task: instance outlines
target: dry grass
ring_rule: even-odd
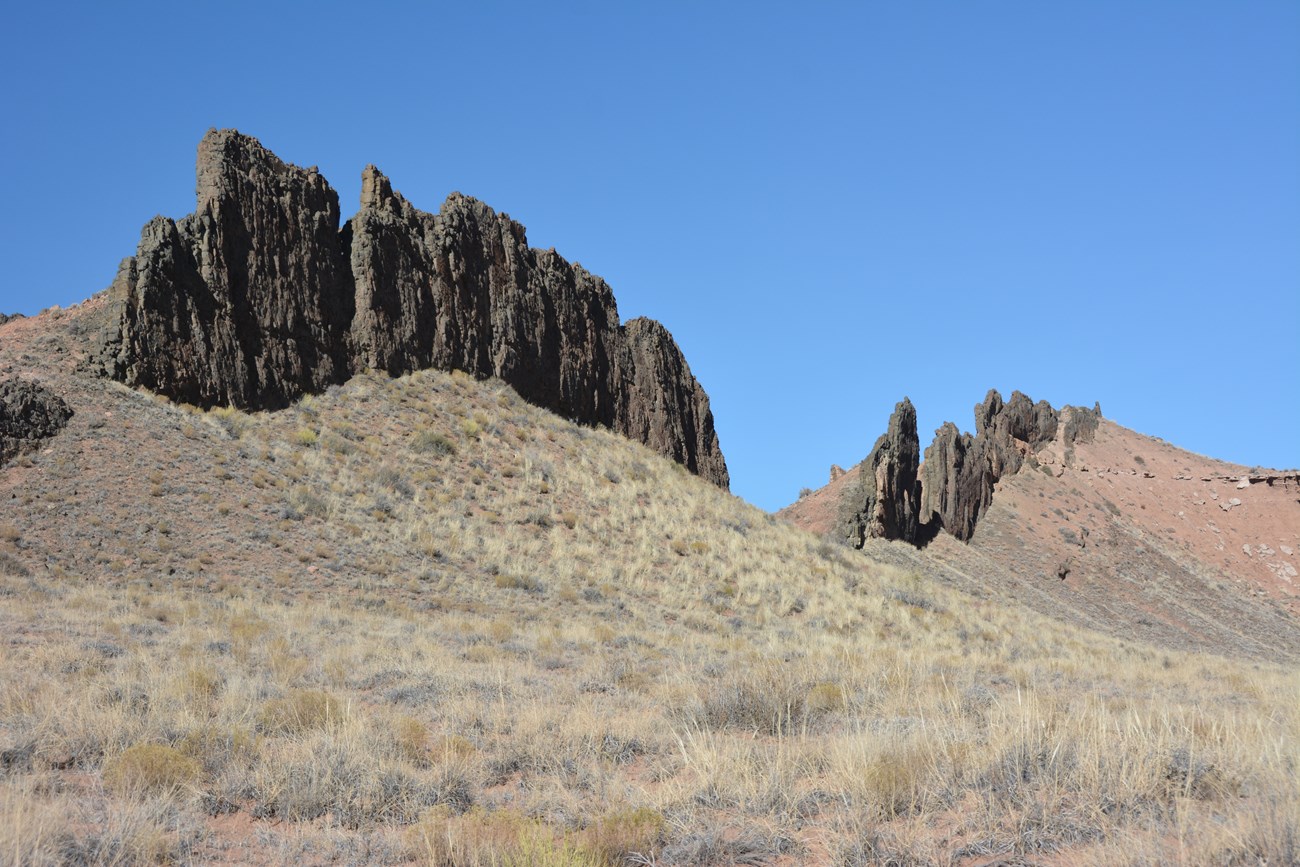
[[[1067,858],[1071,863],[1296,863],[1300,858],[1300,677],[1292,670],[1134,645],[1067,627],[1011,604],[975,599],[804,535],[607,432],[577,428],[525,404],[499,384],[427,372],[394,381],[371,376],[274,416],[191,412],[112,387],[102,399],[165,434],[148,443],[160,467],[195,460],[200,481],[165,472],[135,496],[109,490],[95,513],[64,508],[66,547],[41,547],[44,501],[73,502],[71,487],[88,473],[70,440],[35,465],[50,481],[0,531],[0,737],[0,863],[203,863],[251,844],[271,863],[340,860],[447,865],[569,864],[962,863],[981,857]]]

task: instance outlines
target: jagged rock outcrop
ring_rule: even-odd
[[[918,537],[919,523],[920,486],[918,475],[920,452],[915,409],[908,398],[904,398],[896,407],[890,418],[887,432],[881,436],[860,468],[857,482],[852,485],[842,501],[836,531],[837,538],[854,547],[861,547],[867,538],[897,539],[915,543]]]
[[[694,376],[670,333],[655,319],[635,318],[622,327],[622,353],[618,361],[625,379],[617,394],[618,406],[616,429],[625,436],[643,443],[683,464],[689,470],[726,488],[729,484],[729,474],[721,452],[707,395]]]
[[[910,412],[912,442],[916,440],[914,411],[905,400],[890,419],[889,433],[881,437],[860,471],[860,483],[843,499],[837,537],[855,546],[872,536],[923,544],[941,529],[964,541],[971,539],[980,517],[992,501],[997,481],[1019,471],[1029,457],[1059,437],[1067,447],[1075,442],[1091,442],[1099,424],[1100,408],[1064,407],[1059,413],[1045,401],[1035,402],[1017,390],[1005,404],[997,391],[992,389],[974,410],[976,434],[963,433],[950,421],[939,427],[918,471],[914,459],[909,465],[920,490],[909,489],[906,475],[890,479],[888,496],[880,494],[881,465],[894,467],[892,452],[907,457],[906,418]],[[889,509],[890,521],[870,516]]]
[[[921,472],[922,494],[920,521],[937,529],[941,528],[963,541],[971,538],[980,515],[992,501],[995,485],[1002,477],[1019,472],[1027,457],[1056,439],[1062,416],[1045,401],[1035,402],[1017,390],[1005,404],[997,390],[990,390],[983,402],[975,407],[976,435],[961,434],[953,424],[947,423],[937,431],[934,441],[926,450]]]
[[[199,146],[197,210],[178,222],[158,216],[145,227],[136,257],[125,260],[110,291],[110,312],[99,360],[109,377],[197,405],[274,409],[370,368],[397,374],[428,368],[452,369],[504,379],[526,399],[586,425],[605,425],[645,444],[725,488],[729,481],[706,396],[666,329],[646,319],[620,325],[612,291],[605,282],[552,251],[531,249],[522,226],[472,198],[453,193],[435,215],[414,208],[373,165],[364,169],[360,210],[341,230],[337,194],[317,172],[284,163],[253,139],[230,130],[212,130]]]
[[[395,374],[431,366],[503,378],[528,400],[585,424],[602,424],[643,443],[725,488],[729,482],[707,398],[668,331],[655,320],[635,319],[620,327],[614,296],[606,282],[551,250],[530,249],[522,226],[474,199],[453,193],[435,216],[412,207],[372,165],[363,172],[362,209],[350,223],[352,268],[356,289],[356,310],[351,333],[358,364]]]
[[[961,433],[953,423],[947,422],[936,431],[935,438],[925,451],[923,464],[920,471],[922,492],[919,519],[928,524],[936,522],[958,538],[967,539],[973,531],[979,512],[991,491],[984,491],[985,474],[974,469],[985,464],[982,455],[977,458],[971,454],[974,447],[974,437],[967,433]]]
[[[177,222],[158,216],[144,227],[137,256],[124,262],[109,294],[118,315],[102,356],[110,377],[200,406],[227,405],[258,409],[280,408],[301,395],[345,380],[351,371],[346,337],[351,318],[351,276],[339,245],[339,207],[337,194],[316,171],[286,164],[252,138],[227,130],[212,130],[203,138],[198,151],[196,212]]]
[[[1063,407],[1061,414],[1062,436],[1064,444],[1068,447],[1077,442],[1092,442],[1102,415],[1099,401],[1092,409],[1070,406]]]
[[[73,412],[61,398],[39,384],[23,380],[0,380],[0,467],[21,453],[37,447],[41,441],[57,434],[72,416]]]

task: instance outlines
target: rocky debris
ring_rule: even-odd
[[[37,447],[41,441],[57,434],[72,416],[73,412],[61,398],[39,384],[23,380],[0,380],[0,465],[4,465],[21,453]]]
[[[159,216],[144,227],[137,255],[124,261],[109,293],[109,316],[96,362],[110,378],[200,406],[228,405],[249,409],[274,409],[370,368],[395,375],[427,368],[452,369],[504,379],[526,399],[583,424],[608,426],[657,450],[725,489],[729,482],[707,398],[667,330],[648,319],[620,325],[613,294],[605,282],[550,250],[531,249],[522,226],[472,198],[453,193],[435,215],[415,209],[373,165],[363,171],[360,211],[340,230],[338,195],[316,171],[286,164],[252,138],[230,130],[210,130],[199,146],[197,211],[178,222]]]
[[[921,490],[918,474],[920,452],[915,410],[909,399],[903,398],[891,415],[886,433],[879,437],[872,451],[861,465],[857,482],[851,485],[842,502],[835,536],[854,547],[861,547],[868,538],[898,539],[916,544],[920,528],[918,520]]]
[[[25,315],[19,313],[11,314],[0,313],[0,326],[4,325],[11,321],[25,318]]]
[[[1100,408],[1064,407],[1059,413],[1045,401],[1035,402],[1017,390],[1006,403],[997,391],[992,389],[975,409],[975,434],[963,433],[950,421],[938,429],[917,475],[918,492],[899,473],[909,454],[907,445],[899,439],[909,412],[914,440],[915,413],[908,401],[901,402],[890,422],[890,432],[880,438],[864,466],[861,482],[844,497],[836,537],[856,546],[873,535],[923,544],[941,529],[961,540],[970,540],[980,516],[992,501],[997,481],[1020,470],[1030,457],[1058,439],[1066,445],[1092,441],[1099,424]],[[880,479],[888,480],[888,489],[882,492]]]

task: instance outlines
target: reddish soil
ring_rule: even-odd
[[[1004,592],[1038,610],[1117,635],[1140,638],[1168,646],[1274,658],[1300,656],[1300,483],[1296,471],[1259,470],[1202,457],[1103,420],[1094,442],[1067,449],[1059,440],[1046,446],[1020,473],[1003,479],[969,546],[943,534],[918,555],[899,543],[873,543],[872,548],[933,576],[985,592]],[[780,517],[823,535],[831,530],[841,500],[857,477],[857,468],[777,513]]]

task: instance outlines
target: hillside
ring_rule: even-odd
[[[916,556],[892,543],[873,542],[877,555],[917,562],[917,567],[968,591],[1021,602],[1042,613],[1114,635],[1136,638],[1162,646],[1242,655],[1269,660],[1300,659],[1300,478],[1296,472],[1243,467],[1199,456],[1101,419],[1092,441],[1065,443],[1063,430],[1037,450],[1019,472],[1002,477],[968,544],[941,533]],[[856,466],[817,491],[811,491],[778,514],[787,521],[821,535],[832,534],[842,501],[861,471]]]
[[[0,852],[12,863],[746,864],[1292,863],[1300,852],[1300,789],[1290,762],[1300,744],[1295,667],[1166,649],[1082,629],[950,577],[961,565],[895,542],[853,552],[760,512],[646,447],[533,407],[502,382],[454,373],[363,374],[270,414],[180,406],[84,372],[105,304],[103,298],[0,326],[0,377],[42,383],[74,411],[64,430],[0,469],[0,666]]]

